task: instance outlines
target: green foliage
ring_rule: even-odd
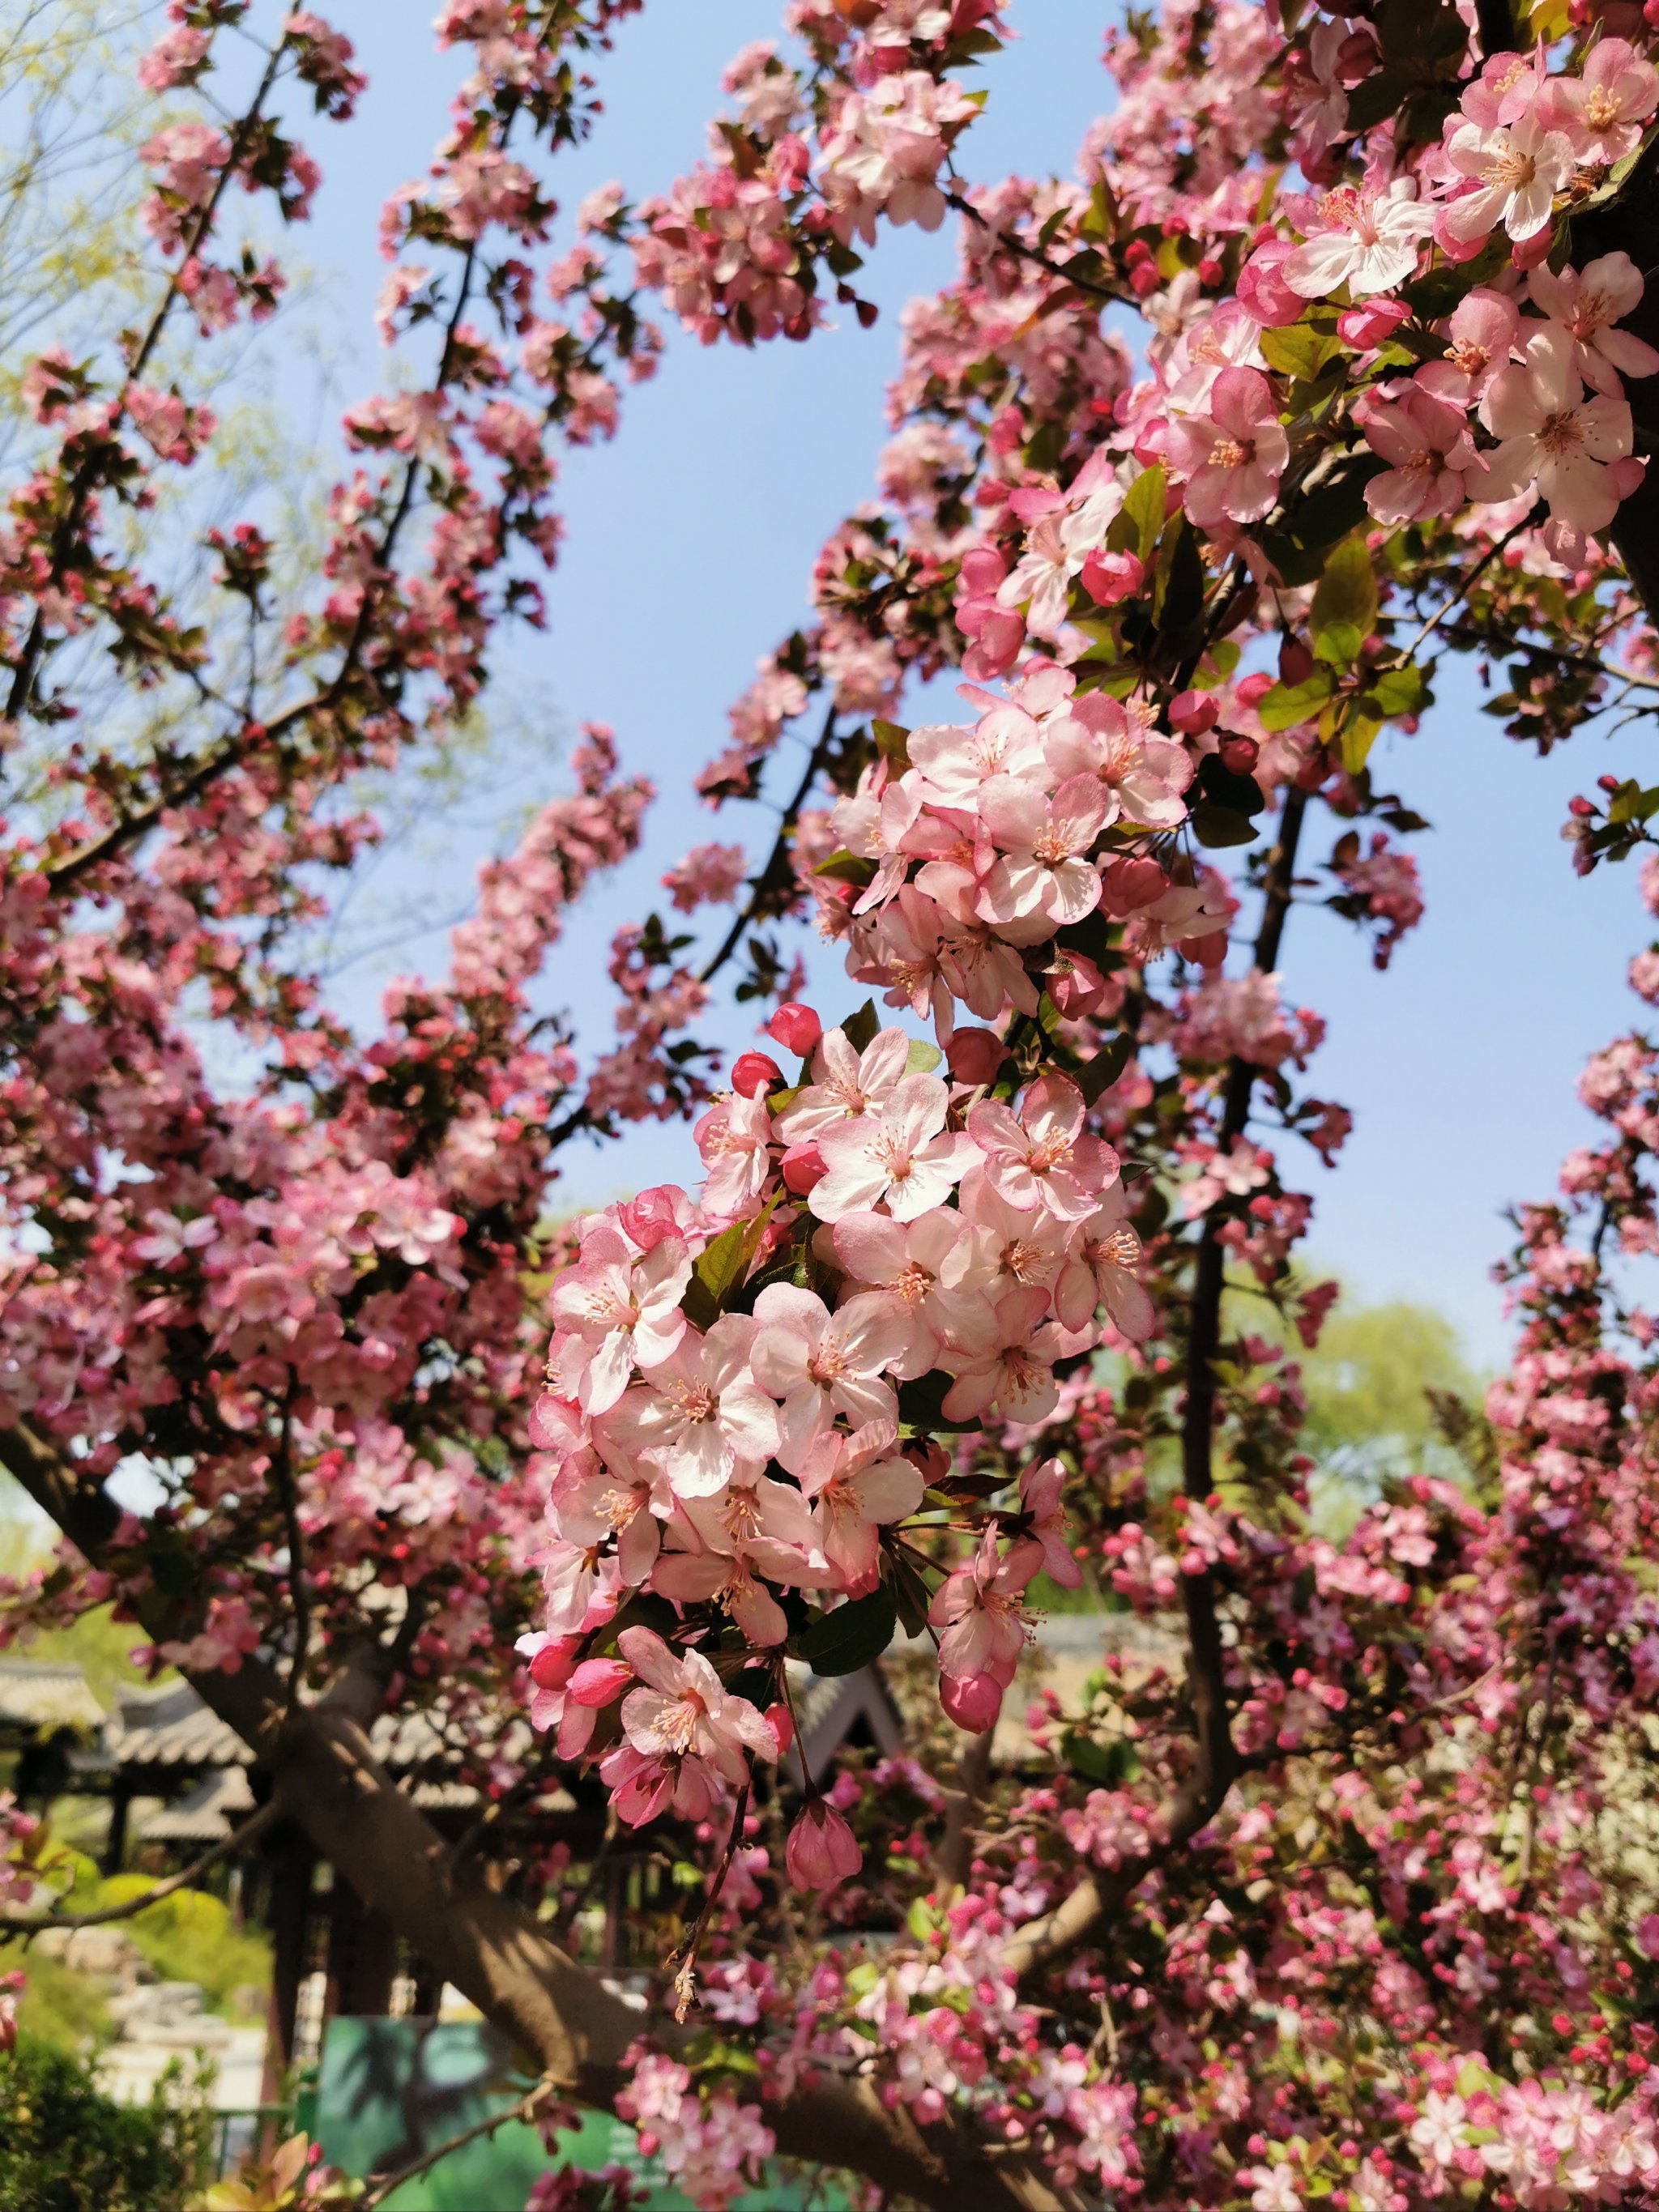
[[[21,2029],[41,2045],[71,2056],[108,2039],[111,2025],[102,1987],[96,1978],[36,1950],[28,1954],[18,2014]]]
[[[1316,1515],[1330,1533],[1340,1534],[1385,1480],[1413,1474],[1431,1474],[1462,1480],[1465,1467],[1449,1444],[1431,1394],[1448,1395],[1466,1406],[1478,1407],[1482,1383],[1465,1359],[1456,1331],[1445,1316],[1431,1306],[1401,1300],[1372,1304],[1340,1301],[1332,1310],[1316,1350],[1302,1354],[1302,1376],[1309,1403],[1304,1446],[1319,1465],[1313,1487]]]
[[[192,1982],[200,1985],[207,2009],[227,2016],[237,2013],[236,1992],[268,1988],[271,1968],[270,1945],[262,1933],[234,1926],[229,1910],[220,1899],[204,1892],[185,1887],[122,1923],[133,1942],[161,1980]],[[86,1902],[90,1910],[128,1902],[150,1887],[148,1877],[125,1874],[99,1883]]]
[[[86,2065],[25,2035],[10,2055],[0,2057],[0,2204],[8,2212],[182,2212],[191,2194],[204,2179],[214,2124],[200,2078],[188,2084],[179,2072],[164,2078],[146,2106],[122,2108],[101,2094]]]

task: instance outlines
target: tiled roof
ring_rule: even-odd
[[[64,1727],[96,1729],[106,1717],[79,1665],[0,1658],[0,1725],[32,1730]]]

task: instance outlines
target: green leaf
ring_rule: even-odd
[[[1354,701],[1343,723],[1339,735],[1343,765],[1349,774],[1357,775],[1364,767],[1382,723],[1375,714],[1367,712],[1364,701]]]
[[[908,728],[887,720],[873,720],[872,725],[872,731],[879,755],[886,761],[895,775],[901,774],[910,766],[908,747]]]
[[[1312,381],[1341,349],[1338,339],[1322,334],[1304,322],[1287,327],[1263,330],[1258,341],[1261,353],[1271,368],[1303,381]]]
[[[1178,514],[1166,529],[1159,546],[1153,603],[1153,619],[1160,630],[1176,635],[1195,621],[1202,609],[1206,571],[1195,534],[1183,514]]]
[[[1334,682],[1328,672],[1320,670],[1297,685],[1275,684],[1258,702],[1257,714],[1263,728],[1272,733],[1295,727],[1315,719],[1333,695]]]
[[[1092,1105],[1115,1083],[1124,1072],[1134,1050],[1134,1036],[1126,1030],[1115,1036],[1076,1071],[1075,1079],[1087,1103]]]
[[[848,1042],[855,1050],[862,1053],[874,1039],[881,1025],[873,1000],[866,1000],[862,1006],[842,1023],[841,1027]]]
[[[1636,821],[1645,821],[1659,810],[1659,787],[1644,790],[1634,780],[1626,780],[1613,797],[1607,809],[1607,819],[1610,823],[1623,824]]]
[[[1427,685],[1423,672],[1414,662],[1401,667],[1377,672],[1370,680],[1364,696],[1367,702],[1374,702],[1377,714],[1384,720],[1419,712],[1426,699]]]
[[[1329,623],[1316,632],[1313,642],[1313,651],[1319,660],[1334,668],[1345,672],[1353,666],[1364,647],[1366,633],[1349,623]]]
[[[694,1326],[705,1332],[720,1316],[746,1274],[778,1200],[775,1195],[753,1220],[736,1222],[712,1239],[697,1259],[680,1306]]]
[[[1364,488],[1388,466],[1381,456],[1367,451],[1354,454],[1317,489],[1298,502],[1278,529],[1262,533],[1261,543],[1287,585],[1298,586],[1316,581],[1324,570],[1326,550],[1365,521]]]
[[[1213,848],[1252,843],[1257,833],[1252,821],[1231,809],[1204,801],[1194,809],[1190,817],[1195,836],[1202,846]]]
[[[963,1421],[946,1418],[943,1410],[943,1400],[952,1386],[951,1378],[933,1370],[926,1376],[899,1383],[898,1398],[901,1427],[916,1434],[975,1432],[981,1427],[978,1419]]]
[[[1148,563],[1165,519],[1166,475],[1161,465],[1155,465],[1138,476],[1126,494],[1122,507],[1108,530],[1108,550],[1134,552],[1143,563]]]
[[[1140,1771],[1139,1761],[1129,1740],[1118,1736],[1103,1743],[1076,1729],[1066,1730],[1061,1741],[1062,1755],[1069,1767],[1086,1778],[1109,1787],[1135,1779]]]
[[[915,1567],[903,1558],[890,1559],[891,1583],[898,1620],[908,1636],[920,1636],[926,1627],[931,1601],[928,1587]]]
[[[811,872],[817,877],[866,886],[873,878],[876,872],[876,863],[869,858],[854,854],[849,848],[843,848],[838,849],[816,866]]]
[[[1310,625],[1320,659],[1335,659],[1335,651],[1321,651],[1322,639],[1328,643],[1356,632],[1358,639],[1352,652],[1337,665],[1351,666],[1364,639],[1374,628],[1379,605],[1371,556],[1362,535],[1354,533],[1335,547],[1324,565],[1311,605]]]
[[[924,1040],[911,1040],[907,1054],[906,1073],[909,1074],[930,1073],[942,1063],[943,1054],[937,1045]]]
[[[896,1626],[897,1611],[892,1591],[884,1586],[822,1615],[797,1641],[797,1655],[822,1677],[849,1674],[871,1663],[890,1644]]]

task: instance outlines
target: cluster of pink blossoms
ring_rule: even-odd
[[[775,1759],[791,1740],[781,1669],[785,1645],[813,1609],[871,1597],[904,1559],[904,1529],[945,1466],[930,1430],[1042,1422],[1057,1406],[1056,1362],[1079,1360],[1110,1332],[1133,1340],[1152,1326],[1114,1151],[1085,1131],[1082,1093],[1051,1072],[1024,1087],[938,1076],[939,1052],[889,1028],[863,1043],[788,1006],[770,1030],[805,1063],[795,1085],[763,1054],[747,1054],[696,1132],[707,1172],[700,1201],[662,1188],[584,1221],[577,1260],[554,1283],[547,1392],[536,1409],[537,1441],[557,1455],[543,1563],[546,1629],[528,1640],[538,1724],[557,1727],[563,1756],[593,1748],[601,1714],[625,1691],[599,1766],[624,1820],[641,1822],[667,1804],[700,1818],[754,1755]],[[1026,1639],[1021,1595],[1040,1569],[1072,1583],[1079,1572],[1061,1538],[1060,1468],[1052,1461],[1027,1469],[1008,1510],[988,1517],[970,1560],[950,1574],[932,1598],[946,1711],[975,1732],[992,1723]],[[684,1649],[676,1655],[647,1627],[623,1628],[612,1658],[597,1650],[622,1603],[641,1589],[667,1601]],[[737,1661],[765,1666],[775,1695],[767,1713],[720,1687]],[[835,1842],[817,1813],[800,1862],[832,1873]]]

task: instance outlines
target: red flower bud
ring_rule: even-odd
[[[1005,1046],[994,1032],[974,1026],[957,1030],[945,1048],[946,1062],[956,1082],[977,1086],[992,1082],[1008,1055]]]
[[[1153,904],[1169,889],[1168,881],[1158,862],[1146,857],[1127,857],[1110,862],[1102,872],[1102,910],[1114,918],[1121,918]]]
[[[786,1048],[805,1060],[812,1053],[822,1034],[822,1023],[811,1008],[792,1001],[781,1006],[765,1026],[765,1033]]]
[[[750,1050],[739,1056],[732,1068],[732,1086],[741,1096],[749,1098],[782,1082],[782,1072],[770,1056]]]
[[[1189,689],[1176,695],[1169,707],[1169,719],[1172,727],[1183,734],[1196,735],[1212,729],[1218,720],[1218,708],[1214,699],[1195,690]]]
[[[817,1145],[810,1141],[792,1146],[782,1154],[780,1164],[782,1178],[787,1188],[796,1196],[806,1196],[828,1170]]]
[[[1218,757],[1224,768],[1234,775],[1249,776],[1254,773],[1260,757],[1260,747],[1253,738],[1242,735],[1232,735],[1224,738],[1218,746]]]
[[[940,1702],[945,1711],[957,1727],[977,1735],[994,1726],[1000,1712],[1003,1688],[989,1674],[981,1674],[960,1678],[940,1675]]]
[[[1295,686],[1307,680],[1314,672],[1314,659],[1310,647],[1303,640],[1287,635],[1282,642],[1279,658],[1279,681],[1287,686]]]
[[[787,1755],[794,1740],[794,1726],[792,1714],[787,1704],[778,1701],[766,1709],[763,1717],[771,1729],[778,1746],[777,1756],[781,1759]]]

